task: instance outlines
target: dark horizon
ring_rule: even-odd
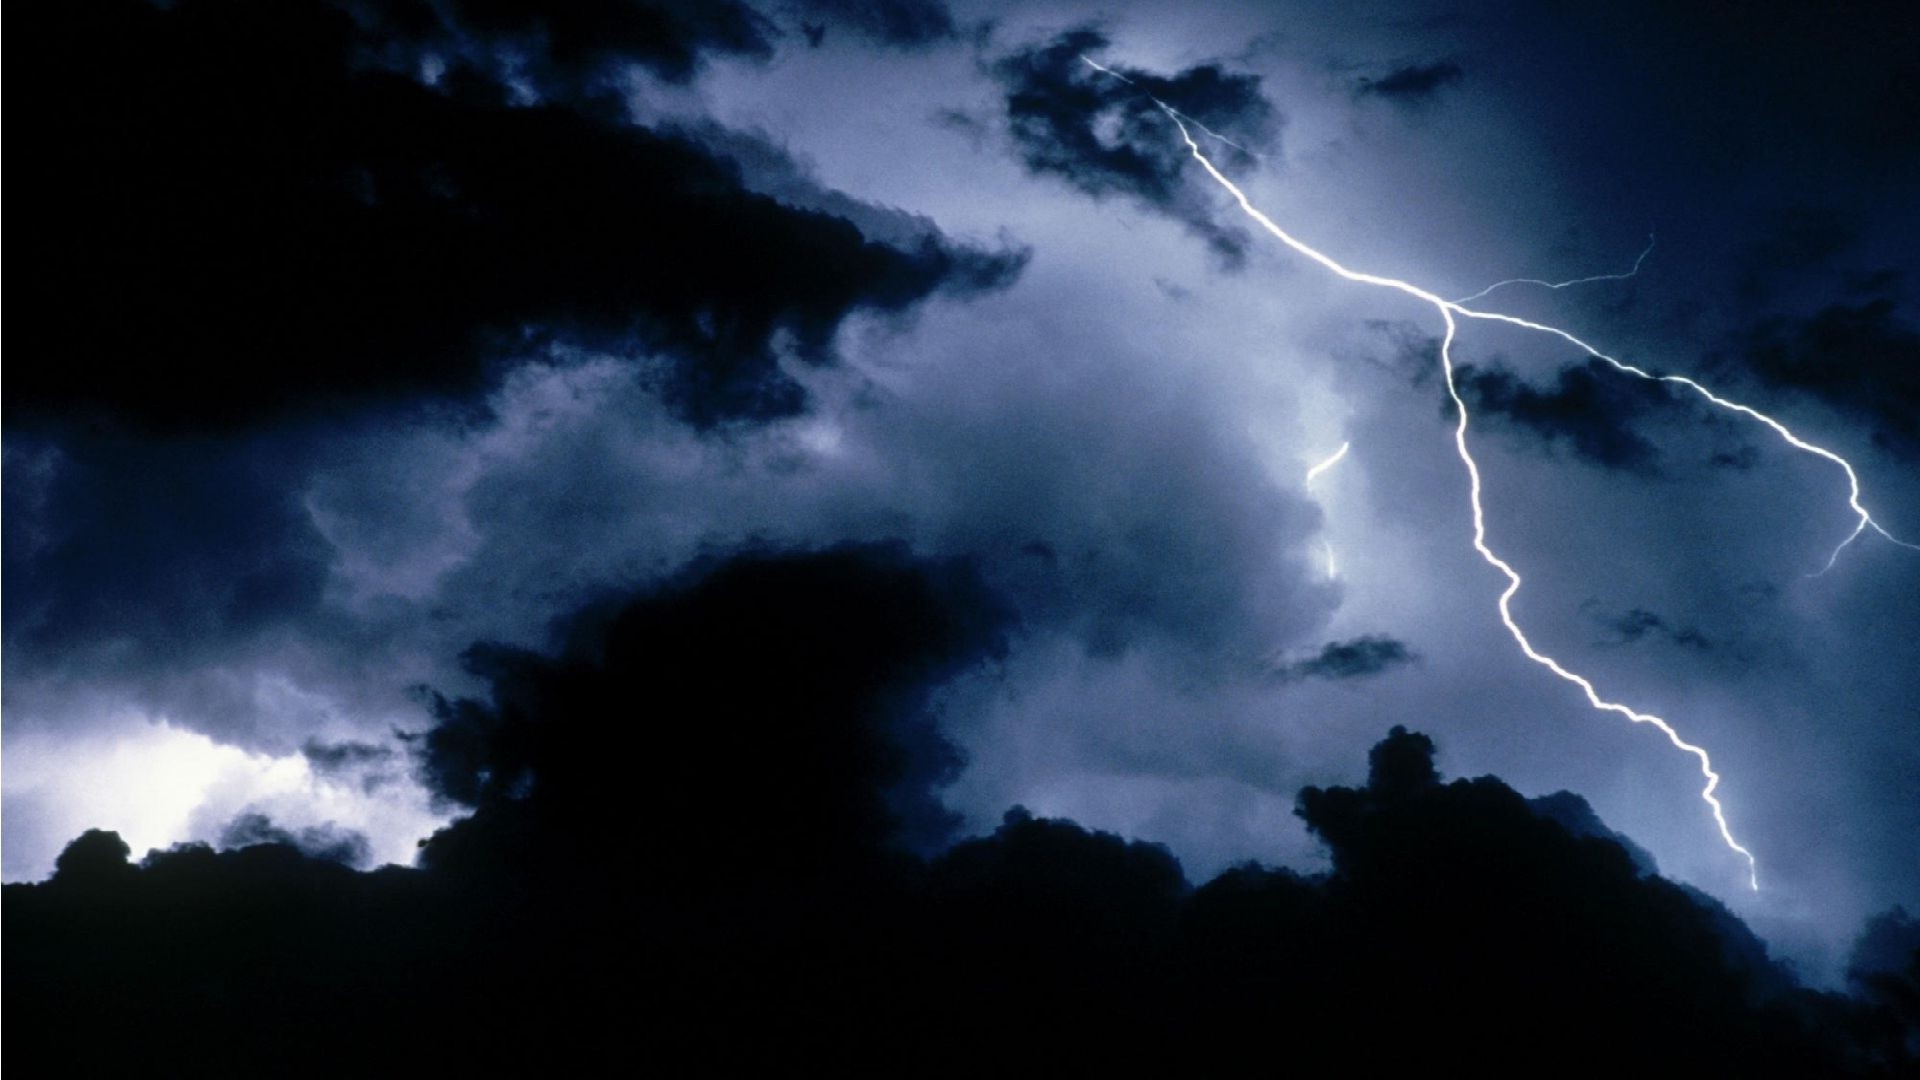
[[[1547,1068],[1575,1050],[1590,1067],[1726,1070],[1778,1075],[1896,1075],[1920,1062],[1912,994],[1920,985],[1920,923],[1896,911],[1879,920],[1853,956],[1852,997],[1807,990],[1723,904],[1660,877],[1648,853],[1610,831],[1577,794],[1526,799],[1494,777],[1442,780],[1432,739],[1397,725],[1370,751],[1364,786],[1302,789],[1294,812],[1331,852],[1331,872],[1310,876],[1248,862],[1194,884],[1168,849],[1010,807],[991,835],[960,840],[934,794],[959,755],[926,717],[927,686],[1002,653],[1006,617],[964,566],[920,564],[896,546],[737,558],[576,628],[565,657],[476,649],[468,662],[493,683],[490,700],[436,701],[439,724],[420,740],[424,776],[465,815],[423,843],[419,868],[355,872],[333,837],[270,832],[151,853],[135,865],[117,834],[91,831],[68,846],[48,883],[4,885],[12,1059],[89,1073],[167,1063],[238,1074],[305,1044],[293,1073],[588,1067],[613,1055],[669,1067],[843,1066],[941,1068],[1019,1060],[1119,1069],[1234,1069],[1277,1051],[1306,1068],[1410,1068],[1446,1052],[1496,1070]],[[708,798],[707,767],[722,762],[750,796],[727,805]],[[656,762],[640,785],[621,786],[634,759]],[[814,634],[830,600],[837,634]]]

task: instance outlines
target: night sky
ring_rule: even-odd
[[[932,0],[604,0],[546,7],[521,0],[47,0],[13,7],[12,339],[4,386],[4,859],[8,1004],[32,1031],[131,1014],[94,1052],[169,1046],[191,1025],[245,1026],[233,1054],[322,1024],[420,1062],[486,1055],[400,1039],[394,1017],[484,1022],[581,1046],[580,1031],[719,1042],[739,1061],[901,1059],[859,1041],[1006,1039],[1106,1040],[1084,1061],[1230,1063],[1268,1037],[1313,1061],[1366,1063],[1370,1015],[1436,1055],[1481,1053],[1468,1013],[1584,1038],[1630,1024],[1620,1061],[1899,1069],[1920,1059],[1920,616],[1920,555],[1870,528],[1825,565],[1856,524],[1844,469],[1679,386],[1632,378],[1551,336],[1465,319],[1452,349],[1492,547],[1525,578],[1512,613],[1538,648],[1710,752],[1729,829],[1757,860],[1758,891],[1702,800],[1699,762],[1526,659],[1499,620],[1502,576],[1479,558],[1432,305],[1340,279],[1267,235],[1192,157],[1161,101],[1191,123],[1200,149],[1280,227],[1346,266],[1457,299],[1514,278],[1471,305],[1556,326],[1648,372],[1687,376],[1846,459],[1878,527],[1920,543],[1920,27],[1900,5],[1604,4],[978,4]],[[1327,1041],[1257,1031],[1277,1012]]]

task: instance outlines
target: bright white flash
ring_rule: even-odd
[[[1656,238],[1650,233],[1646,246],[1635,260],[1631,268],[1624,273],[1594,275],[1556,282],[1528,278],[1506,279],[1495,283],[1469,296],[1461,298],[1453,303],[1465,304],[1484,297],[1505,286],[1522,284],[1538,286],[1553,290],[1559,290],[1578,285],[1608,281],[1626,280],[1637,276],[1641,267],[1654,248]]]

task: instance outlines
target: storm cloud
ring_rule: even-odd
[[[1726,19],[1649,3],[1492,9],[1470,20],[1409,0],[1364,17],[1322,6],[767,0],[595,2],[91,0],[15,11],[31,107],[16,117],[17,317],[3,440],[5,799],[10,1063],[64,1048],[72,1072],[247,1067],[308,1047],[314,1072],[538,1070],[689,1053],[761,1073],[805,1059],[920,1072],[927,1056],[1210,1072],[1279,1061],[1314,1071],[1410,1072],[1435,1054],[1509,1070],[1565,1071],[1487,1033],[1517,1024],[1619,1069],[1884,1074],[1913,1064],[1914,754],[1920,560],[1869,529],[1822,570],[1865,504],[1892,536],[1920,536],[1908,387],[1916,265],[1910,27],[1870,7]],[[1849,461],[1809,454],[1752,417],[1594,363],[1564,340],[1462,320],[1451,351],[1471,423],[1457,446],[1431,305],[1342,279],[1257,230],[1194,160],[1157,96],[1274,222],[1344,265],[1461,297],[1489,282],[1617,276],[1650,231],[1661,245],[1629,281],[1504,285],[1474,304],[1569,330],[1645,370],[1690,376]],[[1590,701],[1516,647],[1504,618],[1607,699],[1658,714],[1711,755],[1728,829],[1758,860],[1758,890],[1701,796],[1700,761]]]

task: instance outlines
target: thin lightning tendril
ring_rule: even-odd
[[[1432,305],[1441,316],[1445,327],[1440,353],[1448,393],[1456,408],[1455,446],[1469,475],[1474,547],[1483,560],[1506,576],[1508,583],[1498,599],[1499,618],[1527,658],[1580,689],[1594,709],[1616,713],[1638,724],[1649,724],[1664,734],[1672,745],[1696,758],[1706,782],[1700,796],[1709,807],[1725,844],[1748,861],[1750,887],[1758,892],[1757,861],[1751,852],[1734,838],[1716,792],[1721,780],[1705,750],[1684,740],[1666,720],[1602,698],[1592,683],[1536,648],[1512,616],[1511,601],[1522,585],[1521,575],[1487,545],[1480,470],[1467,445],[1469,411],[1456,386],[1451,350],[1457,331],[1456,315],[1507,322],[1558,336],[1619,369],[1644,378],[1681,382],[1712,400],[1766,423],[1792,444],[1831,459],[1846,469],[1855,494],[1851,502],[1862,520],[1854,536],[1872,520],[1858,504],[1858,485],[1851,468],[1838,455],[1804,442],[1770,417],[1713,395],[1698,384],[1675,376],[1657,377],[1608,357],[1568,332],[1509,316],[1475,311],[1404,281],[1352,270],[1296,238],[1272,221],[1205,155],[1178,113],[1152,95],[1148,95],[1174,123],[1193,158],[1233,197],[1244,213],[1290,249],[1347,281],[1394,290]],[[1086,61],[1100,71],[1109,71],[1090,60]]]
[[[1333,454],[1309,468],[1305,478],[1305,486],[1310,488],[1317,477],[1341,461],[1347,454],[1350,448],[1350,441],[1343,441],[1342,445]],[[1323,546],[1326,558],[1327,576],[1330,580],[1339,576],[1334,549],[1330,542],[1323,540]]]
[[[1157,106],[1183,125],[1188,124],[1217,141],[1253,158],[1265,161],[1262,155],[1207,127],[1197,119],[1176,109],[1152,94],[1142,91]],[[1127,85],[1139,87],[1134,80],[1083,55],[1079,58],[1094,69]]]
[[[1345,442],[1330,456],[1311,467],[1306,474],[1305,483],[1310,486],[1316,478],[1343,459],[1350,449],[1350,442]]]
[[[1559,290],[1578,285],[1608,281],[1626,280],[1635,277],[1646,259],[1654,249],[1655,239],[1654,234],[1649,234],[1646,247],[1640,253],[1629,270],[1624,273],[1587,276],[1560,282],[1550,282],[1539,279],[1508,279],[1497,282],[1472,295],[1461,298],[1452,303],[1465,304],[1480,299],[1505,286],[1523,284],[1539,286],[1552,290]]]

